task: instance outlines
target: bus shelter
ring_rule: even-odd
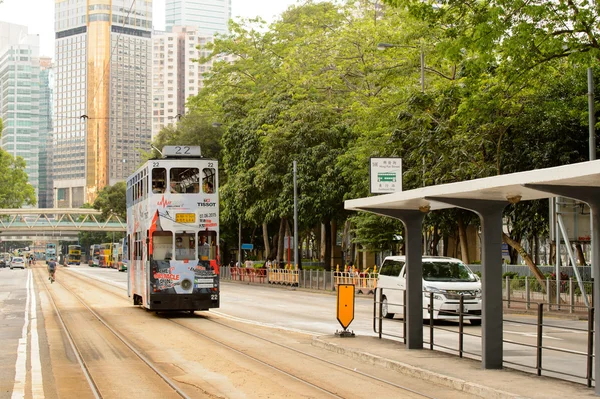
[[[422,282],[421,243],[423,218],[428,212],[447,208],[458,207],[473,211],[479,216],[481,222],[482,242],[482,368],[487,369],[501,369],[503,364],[503,313],[502,290],[502,210],[510,203],[561,196],[585,202],[589,205],[592,213],[592,267],[594,276],[600,276],[600,231],[600,160],[459,182],[420,188],[412,190],[345,201],[345,209],[369,212],[402,220],[405,228],[405,252],[407,266],[406,285],[406,341],[408,349],[423,349],[422,311],[423,305]],[[600,317],[595,317],[594,326],[595,353],[594,376],[596,381],[600,381]],[[598,308],[600,297],[600,284],[593,284],[594,307]],[[600,395],[600,384],[596,384],[595,393]]]

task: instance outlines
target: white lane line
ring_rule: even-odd
[[[33,398],[44,398],[43,378],[42,373],[37,325],[37,302],[35,294],[35,290],[32,273],[30,274],[31,280],[30,288],[31,300],[30,316],[31,322],[31,373],[32,395]]]
[[[519,332],[515,331],[503,330],[504,333],[519,335],[526,337],[536,338],[537,337],[537,333],[533,332],[529,333],[525,332]],[[562,338],[552,337],[545,334],[542,334],[542,338],[546,339],[557,340],[562,341],[563,339]]]
[[[209,314],[214,314],[227,319],[247,324],[252,325],[287,331],[291,332],[304,334],[312,336],[318,336],[324,333],[310,331],[287,327],[269,323],[254,321],[230,315],[217,311],[211,310]]]
[[[29,268],[26,286],[27,295],[25,311],[24,312],[24,323],[22,331],[22,337],[19,339],[17,353],[17,358],[15,366],[15,381],[13,387],[11,399],[16,399],[25,398],[25,392],[27,372],[27,345],[29,321],[30,291],[29,291],[31,271]]]

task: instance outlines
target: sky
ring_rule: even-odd
[[[40,55],[53,57],[54,53],[54,0],[0,0],[0,21],[28,26],[30,34],[40,34]],[[291,5],[295,4],[297,0],[232,0],[232,18],[240,17],[247,18],[259,16],[269,22]],[[153,17],[154,29],[163,30],[165,23],[165,0],[153,0]]]

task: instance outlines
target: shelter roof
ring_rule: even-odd
[[[554,195],[525,186],[527,184],[541,184],[579,187],[583,186],[592,187],[600,187],[600,160],[595,160],[568,165],[495,176],[453,183],[431,186],[393,193],[349,200],[345,200],[345,209],[354,210],[371,211],[377,214],[377,209],[421,210],[425,209],[434,210],[450,208],[455,206],[434,200],[437,198],[452,198],[486,200],[513,202],[554,197]]]

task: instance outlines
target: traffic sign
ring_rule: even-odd
[[[337,319],[345,331],[354,318],[355,287],[353,284],[341,284],[337,286],[338,295],[337,300]]]
[[[253,250],[253,244],[249,243],[243,243],[241,247],[242,250]]]

